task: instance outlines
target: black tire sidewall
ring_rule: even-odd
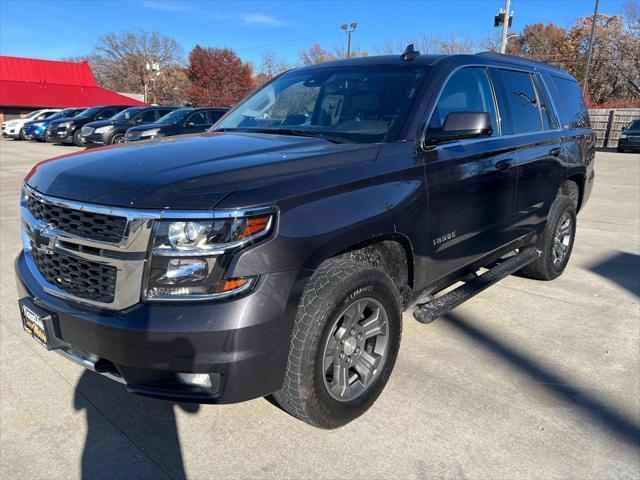
[[[325,307],[316,328],[321,332],[313,336],[314,342],[311,351],[312,366],[305,370],[312,374],[306,382],[312,393],[309,398],[309,413],[311,418],[323,428],[334,428],[345,424],[363,414],[376,400],[386,385],[394,366],[400,343],[402,326],[401,309],[396,289],[391,280],[385,273],[372,269],[368,269],[349,276],[348,281],[334,286],[333,291],[336,295]],[[328,393],[324,384],[324,373],[322,367],[325,344],[337,319],[348,305],[360,299],[369,297],[378,300],[386,310],[389,326],[388,350],[386,360],[373,384],[359,397],[351,401],[341,402],[335,399]]]
[[[120,133],[115,133],[117,134],[113,134],[110,140],[110,144],[116,144],[116,140],[124,137],[124,134]]]
[[[544,244],[544,248],[543,252],[546,269],[550,278],[556,278],[563,273],[567,265],[571,255],[575,239],[576,227],[576,220],[577,220],[575,208],[572,201],[567,197],[561,196],[555,201],[557,202],[553,209],[553,214],[550,219],[547,232],[545,232]],[[558,265],[554,264],[553,257],[553,249],[555,233],[563,215],[567,211],[571,217],[571,236],[568,250],[562,262]]]
[[[73,141],[74,145],[81,147],[83,147],[87,145],[86,142],[82,142],[80,139],[80,130],[75,130],[77,131],[73,133]]]

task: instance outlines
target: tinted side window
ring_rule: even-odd
[[[208,125],[208,123],[205,112],[196,112],[190,116],[187,122],[187,125]]]
[[[533,75],[533,77],[542,116],[543,125],[545,129],[557,129],[558,127],[556,118],[546,90],[538,75]]]
[[[502,87],[503,118],[507,120],[511,126],[511,133],[518,134],[538,131],[542,130],[542,122],[535,91],[532,82],[531,77],[529,73],[509,70],[497,70],[496,73]]]
[[[449,79],[439,98],[430,120],[429,129],[438,129],[442,127],[448,114],[452,112],[488,112],[490,116],[494,130],[493,135],[498,135],[498,126],[497,113],[492,89],[486,69],[473,67],[459,70]]]
[[[137,118],[141,118],[141,122],[144,123],[153,123],[157,118],[157,110],[149,110],[142,112],[142,114]]]
[[[554,97],[559,110],[559,115],[563,129],[576,129],[589,128],[590,124],[587,110],[579,87],[576,81],[551,75],[551,80],[556,90]]]
[[[116,108],[105,108],[107,109],[103,109],[96,117],[96,121],[97,120],[107,119],[115,115],[119,110]]]
[[[217,122],[220,117],[222,116],[222,113],[221,112],[213,111],[208,111],[208,115],[210,120],[209,123],[213,124],[213,123]]]

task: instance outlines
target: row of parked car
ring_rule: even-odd
[[[112,105],[80,108],[54,109],[43,109],[32,112],[22,118],[7,121],[2,124],[2,135],[17,140],[32,140],[89,147],[109,145],[183,134],[196,133],[209,129],[229,109],[208,107],[194,108],[175,106],[147,106]]]

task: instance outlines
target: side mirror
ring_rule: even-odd
[[[485,137],[491,136],[493,132],[490,115],[486,112],[451,112],[446,115],[443,127],[438,129],[429,129],[427,134],[426,141],[426,145],[432,145],[448,141]]]
[[[627,128],[623,126],[622,128],[622,132],[623,131]]]

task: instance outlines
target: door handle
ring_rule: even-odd
[[[513,162],[510,159],[504,160],[498,162],[495,164],[495,168],[500,171],[507,171],[511,167],[512,163]]]
[[[554,148],[549,151],[549,154],[554,157],[559,157],[561,152],[561,149],[559,148]]]

